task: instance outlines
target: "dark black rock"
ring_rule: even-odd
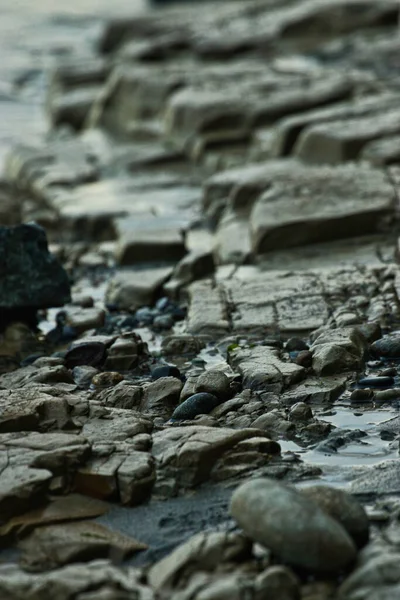
[[[65,356],[65,363],[67,368],[72,369],[75,367],[84,365],[96,367],[103,363],[107,355],[106,346],[100,342],[85,342],[87,343],[82,343],[76,346],[67,352]]]
[[[359,380],[358,385],[365,388],[386,388],[391,386],[395,383],[393,377],[385,376],[379,376],[377,377],[369,377],[363,378]]]
[[[392,336],[386,336],[374,342],[370,347],[370,351],[373,356],[377,357],[381,357],[389,359],[396,359],[400,358],[400,335],[394,335]]]
[[[199,414],[208,414],[222,402],[213,394],[203,392],[192,395],[176,408],[171,417],[171,420],[192,420]]]
[[[174,320],[172,316],[168,314],[164,314],[166,315],[161,315],[156,317],[153,322],[153,325],[154,329],[159,330],[167,330],[171,329],[174,325]]]
[[[25,224],[12,227],[0,227],[0,278],[1,282],[0,291],[0,310],[33,307],[37,309],[50,307],[61,306],[70,301],[70,284],[67,274],[56,258],[49,253],[45,231],[39,226],[32,224]]]
[[[25,367],[30,365],[36,361],[38,359],[46,355],[42,353],[36,353],[28,356],[23,359],[20,364],[21,367]]]
[[[135,316],[138,323],[143,326],[150,325],[152,325],[155,317],[159,315],[159,312],[149,307],[142,307],[136,311]]]
[[[290,353],[292,352],[305,350],[309,350],[309,347],[302,339],[293,337],[295,338],[290,338],[287,342],[285,346],[285,350]]]
[[[153,380],[159,379],[163,377],[174,377],[181,380],[182,378],[181,374],[178,368],[174,366],[166,365],[162,365],[152,370],[151,375]]]
[[[78,336],[78,332],[73,328],[67,324],[67,313],[64,311],[59,311],[56,317],[56,326],[46,334],[46,340],[49,344],[56,345],[67,343],[73,340]]]

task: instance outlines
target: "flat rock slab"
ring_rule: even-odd
[[[379,289],[379,282],[373,270],[351,266],[333,267],[299,271],[262,270],[256,267],[246,266],[238,269],[228,277],[219,277],[217,283],[210,280],[203,280],[189,286],[189,297],[190,301],[187,322],[187,328],[190,333],[200,333],[220,336],[229,333],[253,335],[281,333],[303,335],[322,326],[326,323],[333,308],[340,308],[346,300],[368,288],[368,293],[372,295]]]
[[[0,268],[1,287],[0,292],[0,309],[41,308],[60,306],[70,301],[70,286],[67,274],[62,267],[58,260],[49,253],[45,231],[39,226],[25,224],[10,228],[0,227],[0,253],[2,257]]]
[[[260,345],[249,349],[238,349],[233,351],[230,355],[230,362],[240,373],[243,377],[243,387],[256,390],[260,389],[264,390],[270,387],[275,391],[281,391],[290,385],[299,381],[305,377],[306,373],[304,368],[291,362],[282,360],[279,351],[275,348]]]
[[[115,304],[121,309],[131,310],[136,309],[142,306],[152,304],[156,297],[162,286],[171,275],[174,267],[164,267],[135,270],[126,270],[118,272],[114,278],[109,283],[106,293],[106,302]]]
[[[250,218],[250,225],[253,253],[258,254],[272,250],[341,238],[370,233],[378,231],[388,217],[393,214],[395,202],[395,192],[385,173],[374,169],[351,165],[342,167],[334,168],[325,167],[298,170],[293,178],[273,185],[259,199],[254,205]]]

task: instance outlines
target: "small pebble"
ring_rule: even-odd
[[[136,319],[140,325],[152,325],[155,317],[159,314],[158,311],[154,311],[154,310],[148,307],[145,307],[138,309],[135,314]]]
[[[170,305],[170,301],[168,297],[163,297],[158,300],[157,301],[155,306],[158,311],[164,312]]]
[[[376,402],[380,403],[387,402],[391,402],[389,401],[400,399],[400,389],[398,388],[391,388],[393,389],[381,390],[377,391],[375,394],[375,398]]]
[[[30,365],[34,363],[35,361],[43,356],[46,356],[42,353],[37,353],[28,356],[21,361],[20,365],[21,367],[25,367]]]
[[[214,395],[209,393],[196,393],[188,398],[175,409],[171,417],[171,421],[182,420],[192,420],[199,414],[208,414],[222,402]]]
[[[174,377],[178,379],[182,379],[182,376],[179,370],[176,366],[168,365],[164,365],[157,367],[151,371],[151,376],[153,380],[156,380],[165,377]]]
[[[380,376],[383,376],[396,377],[398,373],[397,374],[397,369],[394,367],[390,367],[392,368],[388,368],[381,371]]]
[[[116,372],[105,372],[95,375],[92,379],[92,383],[95,388],[100,388],[113,387],[125,379],[120,373]]]
[[[298,365],[307,368],[311,367],[312,363],[313,355],[311,351],[307,350],[304,350],[299,352],[294,362]]]
[[[367,362],[367,366],[372,369],[374,369],[378,368],[382,366],[382,361],[376,360],[374,361],[369,361]]]
[[[174,325],[174,320],[172,316],[168,314],[164,314],[166,315],[161,315],[154,318],[153,325],[154,329],[166,330],[171,329]]]
[[[358,385],[364,387],[383,388],[392,386],[394,383],[393,377],[383,376],[385,377],[381,377],[369,377],[363,378],[358,381]]]

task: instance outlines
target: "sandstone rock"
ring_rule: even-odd
[[[40,589],[41,600],[72,599],[74,596],[80,600],[93,600],[92,592],[95,588],[95,597],[108,600],[121,592],[127,595],[134,595],[140,600],[154,600],[154,594],[150,588],[140,583],[140,572],[130,567],[125,574],[108,560],[99,560],[83,564],[76,564],[41,574],[28,574],[16,565],[3,565],[0,570],[0,594],[5,598],[15,598],[15,600],[35,600]],[[104,596],[103,591],[111,592],[111,596]]]
[[[117,475],[118,486],[121,503],[131,506],[137,505],[148,499],[155,481],[155,465],[153,457],[149,454],[145,452],[140,452],[130,451],[128,455],[118,468]]]
[[[36,505],[44,502],[49,486],[52,475],[48,470],[42,469],[35,469],[28,466],[7,466],[7,458],[3,456],[1,460],[3,465],[0,489],[0,520],[3,522],[11,517],[22,513]]]
[[[292,384],[297,382],[305,377],[305,370],[301,367],[292,363],[281,360],[279,353],[275,348],[264,346],[255,346],[254,348],[234,350],[229,357],[230,362],[239,372],[243,377],[243,386],[252,389],[268,389],[280,391]]]
[[[138,410],[142,401],[143,391],[141,387],[133,384],[129,381],[123,380],[113,387],[98,391],[95,396],[97,400],[106,406],[122,409],[134,409]]]
[[[174,427],[153,434],[153,442],[152,453],[156,460],[157,468],[157,480],[154,492],[163,496],[177,495],[178,490],[195,487],[208,479],[211,472],[213,477],[217,475],[218,469],[223,467],[223,459],[216,468],[218,461],[224,457],[225,453],[235,448],[241,441],[260,436],[260,432],[254,429],[245,429],[239,430],[201,426]],[[249,459],[254,462],[254,455]],[[265,454],[262,459],[265,461]]]
[[[159,416],[167,419],[171,416],[179,401],[180,394],[183,387],[183,383],[175,377],[163,377],[151,383],[145,388],[141,405],[141,410],[146,413],[149,413],[155,416]]]
[[[267,478],[252,480],[242,485],[234,492],[231,502],[231,513],[248,536],[267,547],[281,560],[293,565],[300,566],[311,572],[325,572],[336,573],[349,566],[357,558],[354,544],[342,526],[318,508],[317,504],[301,495],[293,489]],[[306,545],[307,553],[303,552]]]
[[[25,570],[30,572],[47,571],[74,562],[84,562],[98,558],[108,558],[111,552],[122,559],[133,553],[147,548],[147,546],[120,533],[112,531],[103,525],[90,521],[82,521],[73,523],[44,526],[36,529],[31,535],[19,542],[18,546],[22,552],[20,563]]]
[[[252,234],[252,248],[255,253],[262,253],[275,249],[333,239],[350,237],[356,228],[358,233],[370,233],[379,230],[379,222],[383,222],[393,211],[393,190],[384,173],[361,167],[346,166],[336,168],[322,167],[314,169],[295,172],[295,177],[281,183],[277,183],[264,193],[254,205],[250,219],[250,226]]]
[[[220,335],[226,333],[229,329],[228,315],[224,300],[223,291],[219,286],[215,286],[210,282],[206,281],[204,282],[196,282],[189,287],[190,303],[190,309],[187,327],[189,333],[198,334]],[[207,311],[204,310],[204,304],[206,298],[207,300]]]
[[[400,133],[400,114],[396,109],[376,116],[372,119],[368,117],[345,120],[312,126],[300,136],[295,151],[298,157],[307,162],[333,164],[357,159],[365,145],[370,141]]]
[[[116,263],[122,266],[127,266],[139,263],[160,261],[167,262],[176,262],[182,258],[186,252],[184,241],[181,232],[174,230],[153,230],[134,231],[130,234],[127,233],[119,242],[116,253]]]
[[[184,257],[177,265],[173,273],[173,278],[178,280],[183,285],[204,277],[212,275],[214,271],[215,267],[213,256],[210,252],[192,251]]]
[[[320,375],[329,375],[360,368],[362,364],[367,345],[365,338],[360,334],[358,330],[351,328],[340,328],[321,335],[316,339],[311,347],[313,354],[313,368],[316,373]]]
[[[385,600],[396,596],[400,589],[400,574],[398,564],[400,554],[394,551],[390,551],[371,559],[365,564],[355,569],[339,588],[339,596],[340,600],[371,600],[374,598]]]
[[[168,267],[157,268],[135,271],[120,271],[110,282],[106,292],[106,302],[116,304],[120,309],[133,310],[145,305],[152,304],[163,283],[168,279],[172,272],[172,268]]]
[[[68,324],[79,333],[82,333],[87,330],[100,328],[104,325],[105,317],[105,311],[101,308],[89,308],[83,309],[79,307],[67,308],[67,316]]]

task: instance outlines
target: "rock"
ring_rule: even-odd
[[[298,402],[292,406],[289,412],[289,419],[296,421],[307,421],[313,418],[313,414],[311,408],[303,402]]]
[[[341,238],[350,237],[356,228],[360,235],[375,232],[393,212],[393,191],[383,172],[373,172],[368,168],[349,166],[333,168],[323,166],[318,168],[300,170],[293,168],[293,174],[285,181],[277,182],[265,191],[254,204],[250,218],[250,224],[253,253],[260,254],[277,249]]]
[[[17,600],[35,600],[39,588],[42,600],[48,600],[76,598],[80,600],[113,600],[122,590],[122,594],[135,597],[139,600],[154,600],[154,594],[150,588],[140,583],[140,571],[129,566],[123,575],[120,568],[113,565],[111,561],[105,560],[98,560],[83,564],[75,564],[41,574],[30,574],[16,566],[8,564],[0,567],[0,596]]]
[[[275,598],[281,600],[299,600],[301,596],[300,587],[300,583],[296,576],[288,567],[278,565],[280,566],[271,566],[257,576],[255,580],[255,598]]]
[[[33,309],[61,306],[70,301],[70,286],[67,274],[56,259],[48,251],[46,235],[44,230],[36,225],[25,224],[9,228],[0,226],[0,254],[8,258],[2,266],[2,271],[1,275],[2,283],[0,295],[0,307],[2,311],[9,310],[34,308]]]
[[[400,336],[394,335],[390,335],[382,338],[372,343],[370,347],[370,351],[372,355],[377,357],[392,358],[400,358]]]
[[[394,381],[393,377],[389,376],[380,376],[376,377],[365,377],[358,380],[358,385],[363,388],[386,388],[394,385]]]
[[[304,378],[306,373],[303,367],[281,360],[279,351],[274,348],[266,346],[255,346],[254,348],[246,349],[237,349],[229,354],[229,361],[232,365],[243,377],[243,387],[255,390],[260,389],[274,391],[281,391],[288,386],[297,382]]]
[[[174,411],[171,416],[171,420],[175,421],[184,420],[191,420],[200,414],[208,414],[221,403],[221,400],[211,393],[206,393],[197,393],[184,400]]]
[[[355,545],[343,527],[319,508],[317,504],[303,496],[295,490],[271,479],[254,479],[241,485],[232,495],[230,512],[249,537],[272,551],[279,559],[296,566],[301,567],[312,573],[337,573],[351,565],[356,557]],[[307,552],[303,552],[306,546]]]
[[[201,374],[197,379],[195,386],[196,393],[205,392],[209,394],[212,394],[222,401],[228,399],[230,392],[230,382],[228,377],[222,371],[212,370],[208,370]]]
[[[212,275],[215,269],[214,259],[211,252],[191,251],[177,264],[173,273],[173,278],[178,280],[183,285],[204,277]]]
[[[174,321],[173,317],[170,315],[161,315],[154,318],[153,325],[154,329],[159,330],[169,330],[173,328],[175,322]]]
[[[126,380],[122,380],[113,387],[100,390],[96,392],[96,399],[104,405],[106,406],[129,410],[133,409],[138,410],[142,401],[143,393],[142,387],[136,385]]]
[[[342,525],[351,537],[358,548],[361,548],[367,544],[369,539],[369,522],[368,517],[363,507],[353,496],[339,489],[320,485],[314,485],[302,489],[301,493],[315,502],[319,507]]]
[[[400,574],[399,565],[400,553],[391,550],[372,558],[354,570],[346,580],[340,585],[338,596],[340,600],[389,600],[396,597],[400,589]]]
[[[99,389],[116,386],[119,383],[124,380],[124,376],[117,372],[110,372],[106,371],[108,372],[99,373],[93,377],[92,382],[93,387]]]
[[[228,312],[224,300],[223,290],[218,286],[213,285],[211,282],[203,281],[193,283],[189,286],[190,306],[187,327],[188,332],[194,334],[204,334],[213,336],[226,334],[229,330]],[[205,310],[205,299],[207,299],[207,310]]]
[[[152,456],[148,452],[134,451],[130,450],[129,454],[118,468],[117,475],[118,487],[121,503],[125,505],[134,506],[138,505],[147,500],[151,493],[156,477],[155,466],[155,462]]]
[[[244,429],[236,430],[228,428],[219,428],[193,425],[171,427],[153,434],[153,440],[152,453],[156,460],[157,468],[157,477],[154,492],[163,497],[175,496],[179,490],[190,489],[199,485],[209,479],[214,480],[225,472],[225,479],[250,470],[255,467],[255,457],[261,458],[264,465],[267,459],[265,449],[262,453],[252,452],[244,456],[245,452],[239,446],[240,442],[260,437],[263,433],[255,429]],[[237,453],[243,458],[238,470]],[[271,441],[266,439],[268,450],[271,446]],[[274,442],[275,453],[277,446]]]
[[[106,301],[110,304],[116,304],[119,309],[134,310],[144,305],[152,304],[163,284],[169,277],[172,273],[172,268],[168,267],[159,267],[161,268],[148,269],[137,271],[130,271],[118,272],[116,276],[110,281],[106,293]]]
[[[74,307],[67,310],[67,322],[70,327],[79,334],[91,329],[96,329],[102,327],[105,321],[105,311],[101,308],[89,308],[83,309],[79,307]]]
[[[43,469],[37,469],[26,466],[15,466],[6,464],[2,456],[3,467],[0,488],[0,521],[4,522],[11,517],[22,513],[45,501],[46,495],[48,491],[52,475],[50,471]]]
[[[158,591],[165,591],[172,588],[184,588],[191,574],[198,571],[213,572],[222,564],[242,561],[251,557],[251,543],[249,539],[237,533],[212,532],[197,534],[181,545],[165,558],[153,565],[148,572],[148,579],[151,586]]]
[[[316,163],[334,164],[340,162],[356,160],[365,146],[372,140],[398,134],[400,130],[400,113],[397,109],[386,111],[381,114],[374,115],[374,118],[368,117],[362,117],[351,119],[346,119],[314,125],[306,129],[300,136],[295,148],[296,155],[305,162]]]
[[[144,392],[140,407],[142,411],[153,415],[162,417],[166,419],[170,418],[179,401],[180,394],[183,387],[183,383],[175,377],[161,377],[144,388]]]
[[[132,370],[137,366],[139,359],[139,354],[141,353],[141,349],[136,341],[132,339],[119,338],[110,346],[104,367],[109,370],[114,371],[127,371]]]
[[[82,521],[73,523],[45,526],[36,529],[31,535],[19,542],[18,546],[22,552],[20,563],[27,572],[47,571],[74,562],[84,562],[98,558],[108,558],[111,553],[120,556],[121,560],[133,553],[147,548],[147,546],[118,532],[114,532],[103,525],[90,521]]]
[[[299,351],[305,351],[309,350],[309,347],[302,339],[298,338],[291,338],[286,342],[285,346],[285,350],[288,352]]]
[[[157,367],[151,371],[152,380],[156,381],[158,379],[168,377],[174,377],[181,380],[182,376],[178,368],[172,365],[162,365]]]
[[[312,366],[313,355],[311,354],[313,353],[308,350],[304,350],[297,353],[294,363],[305,368],[308,368]]]
[[[116,252],[116,260],[118,265],[127,266],[143,262],[170,261],[175,262],[181,259],[185,255],[186,251],[184,240],[180,231],[174,230],[170,231],[158,229],[154,231],[134,231],[130,233],[126,233],[120,240]]]
[[[263,414],[253,421],[251,426],[266,432],[271,439],[279,439],[282,435],[286,436],[289,432],[294,430],[295,427],[293,423],[289,421],[279,411],[275,410]]]
[[[354,369],[358,369],[362,366],[367,343],[365,339],[355,328],[340,328],[342,329],[331,330],[325,334],[318,336],[311,347],[313,354],[313,369],[319,375],[330,375]]]
[[[195,336],[187,334],[179,335],[174,334],[165,337],[162,341],[161,347],[164,355],[169,356],[195,355],[203,349],[206,345],[206,341],[199,336]]]
[[[73,369],[79,366],[87,366],[96,367],[101,366],[105,359],[107,353],[106,346],[100,342],[83,342],[80,344],[75,346],[67,352],[64,358],[66,367],[69,369]]]
[[[351,393],[351,394],[350,398],[352,402],[359,402],[372,401],[374,394],[373,390],[367,389],[354,389]]]

